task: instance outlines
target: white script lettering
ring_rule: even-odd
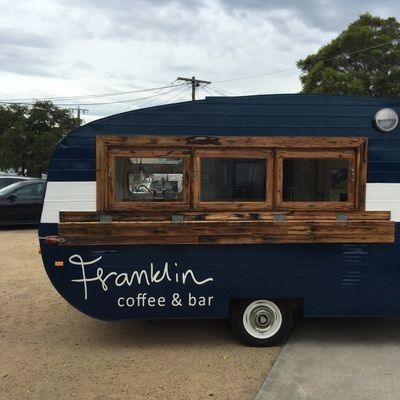
[[[88,283],[98,281],[101,285],[102,291],[108,291],[109,285],[112,284],[117,287],[127,286],[131,287],[135,284],[140,285],[144,284],[148,286],[159,283],[172,281],[169,262],[165,262],[163,269],[155,269],[154,264],[150,262],[150,267],[146,269],[136,270],[130,273],[125,272],[119,273],[112,271],[106,273],[102,267],[97,267],[95,276],[88,277],[86,267],[91,266],[99,262],[103,258],[101,256],[91,261],[84,261],[82,257],[78,254],[73,254],[69,259],[70,264],[80,266],[82,277],[70,281],[83,284],[85,301],[88,297]],[[211,277],[201,280],[197,278],[192,269],[187,269],[183,272],[174,272],[174,282],[184,284],[190,281],[199,286],[215,280]],[[177,263],[173,263],[177,267]]]

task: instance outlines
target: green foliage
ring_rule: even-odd
[[[400,97],[400,23],[394,18],[383,19],[366,13],[361,16],[336,38],[322,48],[315,54],[310,55],[306,58],[297,62],[297,66],[302,70],[301,81],[303,87],[302,91],[306,93],[326,93],[356,95],[363,95],[387,97]],[[361,48],[369,50],[360,52]]]
[[[59,108],[51,102],[45,101],[38,101],[32,106],[15,105],[5,106],[0,106],[0,170],[9,168],[13,168],[17,171],[21,171],[30,176],[41,176],[41,174],[47,172],[48,165],[53,151],[60,140],[72,129],[80,125],[81,121],[71,116],[69,110]]]

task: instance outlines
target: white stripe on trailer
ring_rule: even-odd
[[[47,184],[41,219],[41,223],[59,223],[59,211],[96,211],[96,182],[94,181],[74,182],[70,181],[68,182],[48,182]]]
[[[41,220],[42,223],[59,223],[59,211],[96,211],[96,182],[92,181],[80,182],[48,182],[47,185]],[[391,211],[391,220],[400,222],[400,183],[367,183],[366,198],[366,211]]]
[[[391,220],[393,221],[400,222],[400,183],[367,183],[366,194],[366,211],[391,211]]]

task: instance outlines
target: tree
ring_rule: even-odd
[[[378,96],[385,97],[400,97],[400,23],[393,17],[384,19],[364,13],[336,38],[322,48],[315,54],[310,55],[306,58],[298,61],[297,66],[302,70],[301,80],[303,88],[301,92],[310,93],[325,93]]]
[[[61,139],[72,129],[80,125],[81,121],[77,118],[72,117],[69,110],[60,108],[48,101],[38,101],[32,106],[16,105],[4,106],[0,107],[0,169],[12,168],[21,173],[31,176],[39,176],[47,171],[48,166],[53,150]]]

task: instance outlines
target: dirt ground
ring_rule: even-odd
[[[235,399],[240,400],[253,399],[279,353],[280,348],[250,348],[237,343],[231,335],[227,321],[158,321],[152,324],[141,321],[117,322],[104,322],[95,320],[80,313],[64,301],[53,288],[46,275],[38,251],[37,232],[31,229],[6,230],[2,229],[0,236],[0,398],[9,399],[147,399]]]

